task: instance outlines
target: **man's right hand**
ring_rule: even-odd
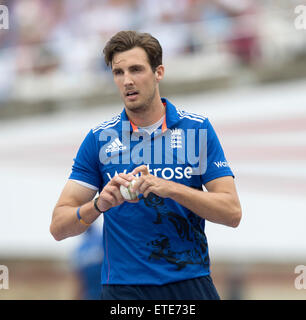
[[[88,188],[72,180],[68,180],[53,211],[52,219],[50,227],[50,231],[54,238],[58,241],[62,240],[66,238],[78,235],[84,232],[88,227],[82,224],[78,219],[76,214],[78,207],[81,207],[80,214],[84,222],[91,225],[99,216],[96,209],[94,209],[92,200],[96,194],[96,190]],[[120,192],[120,185],[128,186],[130,182],[135,178],[131,173],[127,174],[121,173],[108,182],[100,194],[97,203],[99,209],[104,212],[113,207],[120,205],[125,201]],[[140,200],[128,201],[131,202],[137,202]]]
[[[124,173],[119,173],[121,174],[117,175],[110,180],[105,186],[99,196],[99,198],[97,202],[97,205],[100,210],[104,212],[110,209],[111,208],[119,205],[126,201],[122,196],[120,190],[120,185],[125,185],[123,186],[128,187],[130,182],[136,177],[131,174],[131,173],[126,174]],[[129,200],[128,202],[134,203],[140,201],[137,199],[135,200]]]

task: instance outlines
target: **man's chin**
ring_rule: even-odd
[[[137,101],[138,102],[134,101],[125,101],[125,105],[128,110],[131,111],[135,112],[140,111],[143,109],[143,104],[141,102]]]

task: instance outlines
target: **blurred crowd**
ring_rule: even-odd
[[[159,39],[164,49],[165,56],[195,53],[205,49],[205,40],[213,41],[226,43],[227,50],[238,56],[244,62],[250,62],[258,52],[256,41],[256,13],[259,9],[258,1],[252,0],[153,0],[85,0],[79,1],[68,0],[0,0],[0,4],[4,4],[9,8],[10,16],[10,30],[0,30],[0,57],[2,61],[6,61],[4,68],[8,68],[10,61],[19,74],[29,73],[43,74],[58,70],[66,72],[96,72],[105,69],[101,52],[106,41],[119,30],[137,30],[149,32]]]

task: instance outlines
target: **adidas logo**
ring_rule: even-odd
[[[106,150],[106,154],[107,153],[118,151],[126,150],[127,147],[122,144],[121,141],[117,138],[109,145],[108,146]]]

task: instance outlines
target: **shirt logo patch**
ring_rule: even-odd
[[[106,150],[106,154],[107,153],[118,151],[126,150],[127,149],[126,145],[125,147],[117,137],[110,145],[109,144]]]
[[[172,130],[171,131],[171,147],[172,149],[177,148],[182,148],[182,129],[174,129]]]

